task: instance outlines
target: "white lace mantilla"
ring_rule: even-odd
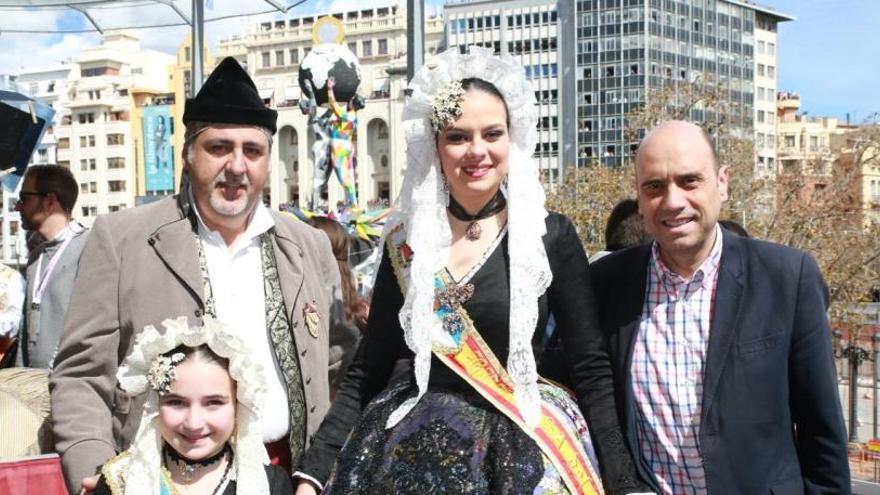
[[[244,341],[216,320],[206,316],[202,327],[189,327],[186,317],[163,320],[164,332],[148,325],[139,335],[136,342],[117,374],[120,386],[131,396],[148,394],[138,431],[129,450],[130,456],[125,475],[125,495],[152,495],[159,492],[162,440],[158,423],[158,393],[149,385],[148,372],[154,359],[181,345],[195,347],[205,344],[217,355],[229,360],[229,372],[236,385],[236,428],[231,443],[235,455],[229,478],[237,480],[237,493],[269,495],[269,488],[264,466],[270,462],[262,441],[259,412],[266,389],[261,365],[252,359],[250,350]]]
[[[460,54],[457,48],[440,53],[432,61],[433,67],[422,67],[410,83],[411,94],[403,109],[403,121],[407,145],[407,167],[401,191],[385,232],[392,232],[396,226],[403,225],[406,230],[406,241],[414,253],[404,303],[399,315],[407,345],[415,354],[415,375],[419,394],[405,401],[388,419],[388,428],[398,423],[414,406],[427,389],[434,335],[442,336],[444,331],[434,313],[434,276],[445,264],[451,242],[451,233],[445,209],[448,199],[441,186],[440,162],[430,121],[432,97],[452,80],[479,78],[494,84],[504,97],[509,113],[511,144],[507,184],[503,191],[507,196],[510,264],[510,343],[507,370],[514,383],[514,394],[518,408],[528,424],[535,427],[540,419],[540,397],[537,384],[538,377],[531,342],[538,318],[538,297],[546,291],[552,277],[542,238],[545,233],[545,196],[539,180],[537,165],[532,156],[537,140],[536,124],[538,116],[533,91],[527,81],[523,67],[509,55],[494,56],[489,49],[471,47],[469,54]]]

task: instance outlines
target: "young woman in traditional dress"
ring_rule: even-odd
[[[521,66],[509,56],[494,57],[490,51],[472,47],[468,54],[449,51],[439,55],[413,79],[403,115],[408,161],[402,190],[384,237],[384,253],[376,280],[367,332],[330,410],[299,467],[298,493],[367,494],[604,493],[597,467],[601,467],[606,494],[644,492],[617,423],[609,363],[596,322],[588,274],[588,262],[571,221],[547,210],[535,160],[537,113],[533,91]],[[547,337],[545,330],[550,313],[563,343],[575,396],[539,378],[536,363]],[[412,365],[400,367],[401,358]]]

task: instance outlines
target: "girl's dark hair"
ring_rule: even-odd
[[[494,96],[501,101],[504,107],[506,118],[506,123],[509,128],[510,122],[509,110],[506,101],[502,94],[494,84],[485,80],[479,78],[475,78],[466,78],[461,80],[462,89],[466,91],[472,89],[480,91]]]
[[[194,347],[192,347],[183,344],[162,355],[169,357],[177,353],[181,353],[184,354],[184,360],[185,360],[194,355],[203,361],[209,363],[216,363],[226,370],[228,371],[229,367],[229,362],[227,358],[224,358],[218,355],[205,344]]]
[[[358,299],[351,268],[348,258],[349,254],[349,237],[344,227],[339,222],[326,217],[316,216],[309,219],[309,223],[314,227],[323,231],[329,238],[334,257],[336,259],[341,281],[342,302],[345,315],[349,321],[354,321],[358,306]]]

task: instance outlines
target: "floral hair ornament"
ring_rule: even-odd
[[[431,101],[431,113],[430,118],[431,126],[434,132],[439,132],[447,125],[451,123],[461,115],[462,111],[460,106],[461,100],[465,92],[460,80],[451,80],[444,86],[436,91]]]
[[[181,345],[193,348],[204,345],[218,356],[227,360],[229,376],[235,381],[236,417],[235,433],[229,441],[234,453],[230,479],[237,480],[238,493],[269,495],[269,490],[264,465],[270,463],[262,441],[260,414],[266,390],[263,367],[253,358],[246,342],[237,334],[213,318],[205,317],[203,325],[190,327],[186,317],[163,320],[161,330],[151,325],[144,328],[117,373],[120,387],[132,397],[147,395],[137,433],[128,452],[127,462],[115,463],[113,476],[125,480],[124,495],[153,495],[158,493],[162,461],[161,452],[163,441],[159,428],[159,397],[168,390],[175,379],[175,367],[185,359],[183,353],[167,354]]]
[[[147,373],[147,378],[151,388],[161,395],[166,394],[170,392],[171,383],[176,379],[175,366],[185,359],[185,354],[177,352],[169,356],[162,355],[154,358]]]

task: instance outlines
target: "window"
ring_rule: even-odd
[[[120,169],[125,168],[125,159],[121,157],[112,157],[107,159],[107,165],[108,169]]]
[[[57,144],[57,148],[60,149],[69,149],[70,147],[70,139],[65,137],[66,138],[59,138]]]
[[[93,157],[92,159],[80,159],[80,166],[81,166],[80,170],[83,171],[96,170],[96,161]]]
[[[369,57],[373,55],[372,50],[372,40],[364,40],[362,43],[362,56],[367,57]]]
[[[269,67],[271,62],[270,57],[271,56],[270,52],[262,52],[261,56],[262,60],[262,67]]]
[[[294,48],[289,50],[290,62],[291,66],[299,63],[299,50],[296,48]]]
[[[810,151],[814,151],[818,150],[818,136],[810,136],[809,139],[809,147]]]
[[[124,180],[108,180],[108,188],[109,192],[126,192],[126,185]]]
[[[757,41],[757,50],[756,50],[758,54],[763,54],[765,51],[765,43],[766,42],[758,40],[760,41]]]
[[[124,134],[107,134],[107,145],[124,145]]]
[[[761,77],[765,76],[765,65],[763,64],[758,64],[758,76],[762,76]]]
[[[377,43],[377,54],[380,55],[387,55],[388,53],[388,40],[386,39],[379,39]]]
[[[355,41],[348,43],[348,48],[353,54],[357,55],[357,42]]]
[[[283,66],[285,65],[284,60],[284,51],[282,50],[276,50],[275,55],[275,62],[276,66]]]
[[[97,216],[97,208],[96,206],[92,206],[88,207],[87,206],[83,206],[82,208],[81,206],[82,216],[85,217],[92,217]]]
[[[388,127],[384,122],[380,122],[378,125],[377,132],[377,139],[382,140],[387,140],[388,138]]]
[[[83,148],[94,147],[95,145],[95,138],[94,134],[89,136],[80,136],[80,147]]]
[[[114,212],[118,211],[123,208],[124,208],[124,205],[112,205],[108,206],[108,212]]]
[[[94,113],[81,113],[79,114],[78,115],[78,121],[80,124],[93,123],[94,123]]]
[[[757,122],[762,123],[766,122],[765,121],[765,111],[761,110],[758,110],[757,115]]]
[[[771,78],[775,78],[775,66],[769,65],[767,67],[767,77]]]
[[[785,142],[785,146],[789,148],[794,148],[796,145],[796,136],[794,135],[785,135],[784,138]]]
[[[769,42],[768,41],[767,50],[767,54],[770,55],[775,55],[775,50],[776,48],[775,43]]]

